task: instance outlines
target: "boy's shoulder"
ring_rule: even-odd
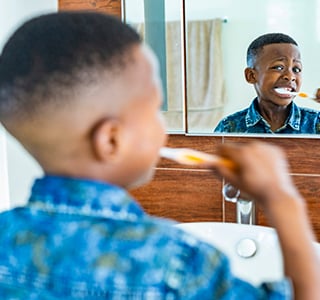
[[[221,120],[219,122],[214,131],[215,132],[217,133],[222,132],[233,132],[240,126],[241,128],[246,126],[245,125],[245,120],[248,113],[249,107],[246,108],[231,114],[225,117]]]
[[[314,108],[303,107],[299,107],[300,110],[302,114],[308,115],[308,116],[310,115],[311,116],[320,118],[320,110],[312,109]]]
[[[222,121],[229,121],[238,120],[245,117],[247,114],[249,109],[248,107],[246,108],[231,114],[223,118]]]

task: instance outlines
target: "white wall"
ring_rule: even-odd
[[[58,0],[25,0],[27,1],[19,0],[12,0],[8,1],[4,0],[0,0],[0,42],[1,50],[4,43],[12,32],[22,23],[33,16],[43,13],[54,11],[58,11]]]
[[[0,209],[8,208],[8,200],[10,200],[10,206],[16,206],[25,203],[29,194],[30,187],[35,177],[41,175],[42,171],[40,167],[20,145],[10,136],[5,134],[2,128],[0,128]],[[31,17],[44,13],[58,10],[58,0],[9,0],[11,1],[0,0],[0,49],[2,49],[5,42],[10,35],[18,26]]]
[[[6,137],[4,129],[0,126],[0,211],[4,210],[8,208],[9,208],[9,195],[8,176],[7,166],[6,145]]]

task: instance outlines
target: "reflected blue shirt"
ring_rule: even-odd
[[[173,222],[147,215],[125,190],[105,183],[87,180],[50,176],[46,176],[34,182],[31,196],[26,206],[17,208],[1,213],[0,218],[0,299],[52,299],[101,299],[124,300],[147,299],[145,300],[168,299],[291,299],[291,286],[289,281],[285,280],[255,287],[231,275],[228,259],[220,251],[173,226]]]
[[[249,107],[243,110],[239,111],[224,118],[220,121],[214,130],[215,133],[263,133],[286,134],[320,134],[320,112],[312,109],[299,107],[292,101],[290,112],[288,118],[283,126],[275,131],[272,131],[269,124],[260,114],[257,109],[258,101],[256,97]]]

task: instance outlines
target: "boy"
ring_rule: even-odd
[[[75,12],[44,15],[25,23],[8,41],[2,53],[0,67],[0,119],[4,126],[34,156],[44,169],[45,176],[35,181],[28,205],[0,214],[0,299],[266,299],[289,299],[292,293],[288,279],[256,287],[233,276],[230,271],[228,259],[216,249],[173,227],[171,222],[146,215],[126,191],[151,179],[158,157],[159,150],[167,140],[160,112],[161,100],[160,82],[156,62],[150,50],[142,44],[136,32],[113,17],[95,13]],[[312,242],[313,236],[302,199],[287,175],[286,163],[280,151],[270,146],[256,144],[248,146],[224,146],[219,153],[235,163],[236,171],[227,169],[222,165],[207,166],[215,168],[233,184],[259,201],[270,217],[270,221],[278,230],[284,253],[286,275],[291,279],[297,299],[314,299],[320,295],[317,257]]]
[[[247,67],[245,70],[245,75],[246,81],[254,86],[257,96],[248,108],[230,115],[221,120],[215,128],[214,132],[221,133],[229,132],[236,133],[271,133],[294,134],[316,134],[320,133],[320,112],[311,109],[299,107],[293,102],[294,96],[287,94],[281,94],[275,90],[278,88],[284,88],[291,92],[299,91],[301,86],[301,79],[302,66],[299,48],[295,40],[285,34],[277,33],[270,33],[261,36],[254,40],[249,46],[247,52]]]

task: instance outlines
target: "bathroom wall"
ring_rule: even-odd
[[[34,178],[42,174],[40,167],[18,143],[9,135],[5,133],[3,128],[0,128],[0,176],[1,180],[0,187],[0,210],[7,208],[25,203],[30,189],[30,186]],[[58,10],[58,0],[29,0],[25,1],[17,0],[11,0],[9,1],[1,1],[0,18],[0,49],[2,50],[4,43],[12,32],[22,23],[31,17],[39,14]]]
[[[8,177],[7,166],[6,145],[6,137],[4,129],[0,126],[0,180],[0,211],[7,209],[9,206],[9,192]]]
[[[26,20],[31,17],[38,14],[51,11],[57,11],[58,7],[58,0],[30,0],[26,1],[16,0],[11,0],[9,1],[1,1],[0,18],[0,49],[2,49],[3,44],[8,37],[13,31],[14,29]]]
[[[154,180],[147,185],[132,191],[131,192],[139,201],[146,211],[153,215],[175,219],[180,222],[202,222],[206,221],[227,222],[236,222],[235,204],[224,201],[221,191],[224,181],[211,171],[178,165],[162,158],[156,172]],[[320,140],[316,137],[302,138],[294,137],[254,136],[250,137],[242,136],[216,136],[178,135],[170,134],[168,145],[172,147],[188,147],[215,154],[217,144],[231,142],[245,142],[257,139],[276,144],[284,149],[288,157],[290,165],[290,174],[307,203],[308,212],[318,241],[320,241],[320,208],[319,204],[320,184],[320,152],[316,150]],[[94,2],[98,2],[105,7],[112,8],[111,13],[121,17],[121,0],[103,0],[99,1],[81,0],[81,7],[71,0],[59,0],[59,8],[82,9],[89,6]],[[269,225],[262,211],[257,210],[257,225]],[[259,7],[253,6],[247,14],[259,15],[260,6],[255,2]],[[236,48],[242,36],[235,33],[233,40]],[[224,1],[215,1],[222,5],[231,4],[235,0],[226,0]],[[277,4],[277,1],[267,0],[265,2]],[[312,0],[313,5],[320,1]],[[297,0],[291,2],[300,5]],[[308,11],[308,7],[304,10],[301,7],[301,11]],[[199,0],[192,0],[200,4]],[[91,10],[96,8],[92,5]]]

